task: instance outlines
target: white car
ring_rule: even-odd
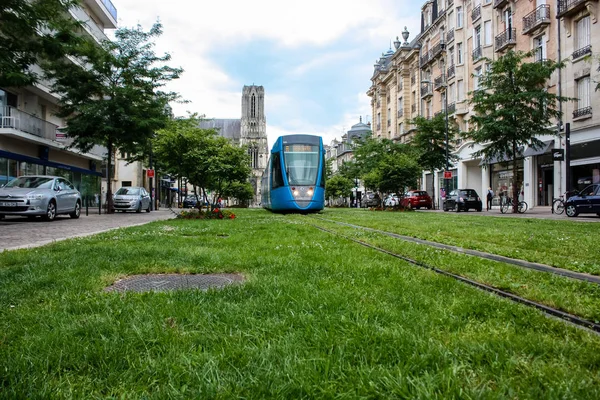
[[[385,198],[384,203],[385,206],[388,207],[395,207],[399,205],[400,201],[398,197],[395,193],[393,193],[391,194]]]
[[[59,214],[69,214],[71,218],[79,218],[82,204],[80,192],[65,178],[54,176],[32,175],[15,178],[0,189],[0,220],[6,215],[19,215],[31,218],[42,216],[45,220],[52,221]]]

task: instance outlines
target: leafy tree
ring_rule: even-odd
[[[238,185],[246,183],[252,171],[250,166],[248,154],[245,148],[233,146],[229,140],[222,137],[218,136],[212,139],[211,147],[206,149],[207,156],[205,161],[207,170],[207,187],[213,194],[213,199],[212,204],[215,204],[217,199]],[[255,194],[253,188],[251,193]]]
[[[235,198],[243,204],[246,205],[253,199],[254,195],[254,190],[252,186],[249,182],[230,182],[227,186],[223,191],[222,195],[225,197],[231,197]]]
[[[464,133],[464,137],[486,147],[474,153],[475,157],[483,157],[484,161],[493,158],[512,160],[513,176],[517,178],[517,166],[515,161],[519,156],[519,149],[526,145],[537,149],[543,144],[536,136],[557,134],[555,128],[551,123],[552,119],[560,120],[561,114],[558,108],[558,101],[570,100],[547,91],[547,83],[553,73],[565,65],[548,59],[542,62],[526,62],[527,59],[533,56],[533,52],[526,53],[510,51],[494,61],[487,59],[491,69],[479,77],[479,89],[473,92],[470,102],[474,107],[475,114],[470,119],[472,130]],[[513,185],[514,212],[517,212],[518,187],[514,178]]]
[[[332,198],[347,197],[351,195],[354,185],[354,181],[344,176],[337,174],[339,175],[335,175],[326,181],[325,187],[326,197],[328,198]]]
[[[385,155],[375,172],[379,175],[379,187],[382,192],[394,192],[400,194],[404,193],[406,188],[416,187],[417,182],[422,170],[414,155],[409,151],[399,153]]]
[[[65,129],[67,136],[74,139],[73,146],[87,152],[97,143],[108,148],[107,162],[109,178],[113,153],[117,150],[142,156],[150,148],[149,143],[156,130],[165,126],[169,116],[168,102],[178,98],[177,93],[160,91],[166,83],[179,77],[183,70],[163,65],[170,60],[170,55],[157,56],[154,51],[154,39],[162,34],[162,26],[157,22],[148,32],[144,32],[140,26],[134,29],[125,28],[116,30],[116,41],[105,41],[100,45],[89,42],[83,42],[78,45],[79,64],[64,58],[47,64],[48,77],[55,80],[54,90],[60,94],[60,111],[58,115],[66,119],[67,125]],[[109,210],[113,210],[110,179],[107,192]]]
[[[0,77],[0,87],[20,87],[34,84],[40,78],[36,72],[29,68],[44,59],[56,59],[70,53],[72,46],[81,41],[76,32],[79,23],[69,16],[69,8],[78,4],[80,0],[2,0],[0,7]]]
[[[446,148],[446,121],[444,113],[429,119],[420,116],[416,117],[412,122],[416,127],[417,132],[410,143],[414,146],[418,153],[418,161],[423,169],[431,171],[446,169],[446,157],[448,157],[448,164],[459,159],[454,153],[456,142],[457,127],[453,121],[449,121],[448,126],[448,148]],[[435,203],[435,193],[433,193],[434,201]]]

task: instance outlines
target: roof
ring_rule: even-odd
[[[241,119],[211,119],[209,120],[203,120],[199,122],[199,127],[205,129],[216,129],[219,135],[228,139],[240,139],[241,135]]]

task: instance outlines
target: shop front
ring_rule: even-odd
[[[570,175],[571,179],[570,186],[571,190],[582,191],[587,185],[600,183],[600,140],[590,141],[590,142],[575,144],[571,145],[571,150]]]
[[[496,163],[490,165],[490,178],[491,186],[495,196],[492,202],[493,207],[501,204],[501,197],[507,196],[512,198],[513,184],[516,183],[519,193],[519,197],[521,198],[524,192],[523,181],[524,176],[523,163],[523,159],[514,161],[517,163],[517,177],[514,176],[513,166],[513,162],[505,163]]]

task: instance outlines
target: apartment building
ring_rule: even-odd
[[[522,148],[523,157],[517,160],[518,174],[513,176],[512,165],[503,160],[482,160],[472,155],[482,147],[467,141],[460,142],[456,150],[459,160],[451,168],[450,188],[471,187],[483,194],[490,185],[497,194],[510,188],[514,180],[521,189],[521,196],[531,207],[551,204],[552,199],[566,190],[568,175],[571,189],[582,189],[587,184],[600,182],[600,121],[593,114],[594,105],[600,104],[594,81],[598,61],[592,57],[593,37],[599,30],[593,7],[580,0],[561,0],[551,5],[542,0],[523,2],[508,0],[432,0],[424,3],[421,9],[422,22],[421,31],[412,45],[413,51],[418,50],[419,88],[417,102],[412,95],[409,102],[418,114],[428,118],[443,112],[462,131],[468,131],[472,108],[469,104],[469,93],[478,88],[478,77],[488,69],[484,58],[494,60],[510,49],[535,52],[531,62],[549,59],[566,61],[567,67],[554,75],[548,83],[546,90],[576,99],[559,105],[564,113],[562,124],[556,121],[552,123],[562,127],[561,135],[540,137],[545,145],[540,149]],[[379,121],[380,115],[387,117],[391,108],[385,102],[387,94],[397,90],[388,76],[392,70],[411,69],[410,61],[402,56],[403,52],[397,48],[394,54],[385,54],[376,64],[371,86],[367,93],[372,99],[374,121]],[[422,183],[423,189],[437,194],[444,185],[442,171],[424,171]],[[566,145],[564,130],[568,122],[571,130],[571,160],[569,169],[564,161],[553,159],[554,150],[564,150]],[[398,117],[392,114],[390,125],[397,126],[404,121],[398,112]],[[379,136],[396,138],[391,134],[382,130]]]
[[[73,182],[83,194],[89,196],[92,202],[99,201],[102,163],[107,149],[97,146],[86,154],[67,147],[72,143],[59,128],[64,125],[64,121],[55,115],[58,110],[58,96],[50,91],[51,83],[43,80],[33,86],[21,88],[0,87],[0,185],[18,176],[29,174],[43,174],[64,176]],[[83,26],[81,34],[86,35],[99,42],[108,39],[103,30],[117,28],[117,11],[110,0],[83,0],[80,7],[75,7],[70,10],[72,17],[82,22]],[[33,71],[41,72],[39,66],[32,66]]]

